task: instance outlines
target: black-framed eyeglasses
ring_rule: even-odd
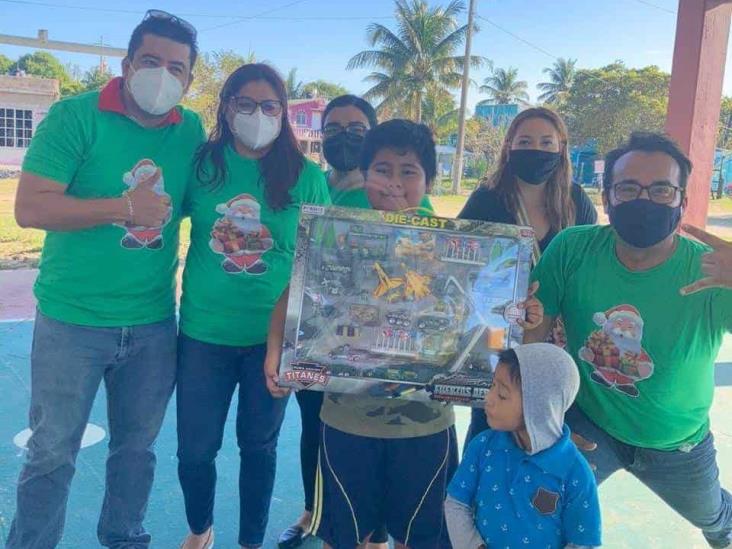
[[[636,182],[629,181],[627,182],[621,182],[613,185],[613,191],[615,199],[619,202],[626,202],[638,199],[645,191],[650,201],[655,203],[664,205],[668,205],[674,202],[679,192],[683,193],[683,189],[667,183],[660,182],[654,183],[648,186],[644,186]]]
[[[278,116],[282,113],[283,107],[282,103],[278,100],[266,100],[258,102],[251,98],[246,96],[235,96],[230,98],[230,103],[232,107],[236,112],[244,114],[253,114],[257,107],[261,108],[262,113],[268,116]]]
[[[325,138],[333,137],[343,132],[353,135],[359,136],[363,136],[367,133],[369,128],[361,122],[353,122],[345,126],[335,123],[330,123],[325,126],[323,130],[323,134]]]
[[[171,22],[179,26],[191,34],[195,40],[197,36],[197,31],[193,25],[187,21],[181,18],[163,10],[151,9],[146,12],[143,21],[151,19],[157,19]]]

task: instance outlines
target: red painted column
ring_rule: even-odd
[[[723,81],[732,11],[732,0],[679,0],[675,43],[666,126],[666,130],[688,154],[694,166],[689,185],[689,206],[684,221],[700,226],[705,226],[707,216]]]

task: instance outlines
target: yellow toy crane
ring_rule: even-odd
[[[392,290],[398,288],[404,284],[404,280],[401,278],[393,278],[389,277],[378,262],[375,262],[373,266],[377,273],[379,280],[379,284],[373,292],[373,296],[377,299]]]
[[[422,299],[430,295],[431,293],[429,285],[431,278],[428,276],[419,274],[416,271],[408,270],[406,265],[402,264],[402,268],[404,269],[406,281],[404,293],[406,297],[416,300]]]

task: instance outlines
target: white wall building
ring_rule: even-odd
[[[49,108],[60,97],[59,84],[57,80],[30,76],[0,75],[0,166],[10,166],[15,167],[21,165],[28,146],[37,126],[47,113]]]

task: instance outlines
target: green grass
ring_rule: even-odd
[[[436,195],[447,195],[452,194],[452,179],[443,177],[437,180],[433,186],[432,194]],[[479,179],[475,178],[463,178],[461,181],[461,192],[464,194],[468,194],[474,190],[479,183]]]
[[[37,265],[44,239],[44,231],[32,229],[21,229],[15,222],[13,210],[14,206],[15,193],[17,186],[17,180],[0,180],[0,269],[32,267]]]
[[[434,206],[435,212],[438,216],[452,218],[456,217],[465,203],[468,197],[465,195],[440,195],[438,196],[430,196],[430,200]]]
[[[16,223],[14,217],[14,204],[17,180],[0,180],[0,270],[6,269],[29,268],[37,267],[44,239],[44,231],[33,229],[22,229]],[[190,221],[187,219],[183,221],[181,232],[181,257],[185,257],[189,245]]]
[[[0,269],[31,268],[36,267],[39,260],[44,238],[44,232],[36,229],[21,229],[15,222],[13,208],[17,184],[17,180],[0,180]],[[465,196],[444,195],[430,197],[438,215],[445,217],[455,217],[468,197]],[[190,225],[190,219],[185,219],[182,224],[180,258],[185,257],[189,245]]]
[[[13,209],[17,180],[0,180],[0,269],[29,268],[37,266],[44,239],[44,231],[32,229],[22,229],[15,223]],[[436,194],[430,197],[437,215],[444,217],[456,217],[466,201],[470,190],[474,189],[477,179],[463,179],[464,195]],[[732,215],[732,198],[710,201],[709,212],[710,217]],[[182,224],[180,257],[184,259],[189,245],[190,222],[187,218]],[[590,197],[602,213],[600,194],[595,191],[589,191]],[[440,190],[449,191],[449,182],[444,180]],[[726,229],[719,229],[723,237],[729,238]],[[606,222],[605,216],[601,214],[601,222]]]

